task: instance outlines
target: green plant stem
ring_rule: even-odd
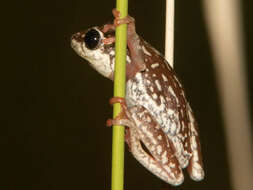
[[[125,89],[126,75],[125,77],[126,69],[126,62],[127,32],[127,25],[123,24],[116,28],[116,38],[115,47],[116,51],[115,60],[114,85],[114,97],[125,97]],[[124,186],[124,126],[113,126],[112,152],[112,173],[111,190],[123,190]],[[120,11],[120,17],[123,18],[127,16],[128,2],[127,0],[117,0],[116,5],[116,9]],[[114,119],[120,112],[121,110],[119,103],[113,105],[113,115]]]

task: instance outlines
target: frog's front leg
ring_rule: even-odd
[[[140,163],[154,174],[163,180],[173,185],[178,185],[182,183],[184,179],[180,165],[174,153],[175,148],[174,148],[173,144],[163,132],[159,125],[156,121],[144,107],[140,106],[134,106],[130,108],[124,105],[121,112],[120,117],[115,117],[117,119],[111,120],[112,124],[119,125],[124,125],[128,127],[129,132],[129,136],[127,140],[130,150],[134,156]],[[122,103],[122,99],[117,102],[117,98],[113,98],[113,103]]]
[[[125,18],[121,19],[120,16],[120,12],[115,9],[114,8],[112,12],[115,18],[114,23],[115,27],[116,26],[123,24],[127,24],[127,45],[130,52],[131,59],[131,63],[128,65],[127,66],[127,77],[130,78],[136,74],[137,72],[145,70],[146,66],[145,67],[144,56],[141,46],[141,42],[140,38],[136,32],[135,25],[135,19],[132,17],[128,15]]]
[[[126,65],[126,75],[127,79],[129,79],[133,77],[137,72],[145,70],[146,66],[145,67],[144,56],[141,46],[140,38],[137,34],[135,28],[135,21],[133,17],[129,16],[129,15],[122,19],[120,17],[120,12],[113,8],[112,12],[115,18],[113,24],[105,24],[102,30],[104,34],[110,30],[115,31],[116,27],[122,24],[127,24],[127,44],[130,54],[131,61],[130,63]],[[103,39],[103,43],[109,45],[107,44],[111,44],[115,42],[115,38],[114,36],[112,37],[108,37]]]

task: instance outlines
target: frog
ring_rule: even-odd
[[[112,23],[92,27],[88,29],[73,34],[71,38],[71,46],[78,55],[87,60],[90,66],[103,76],[113,81],[114,79],[115,53],[115,28],[122,24],[127,24],[127,44],[126,67],[126,93],[125,98],[119,97],[114,97],[110,99],[110,104],[120,103],[122,112],[116,118],[107,120],[107,125],[125,125],[125,140],[128,145],[130,151],[137,161],[156,176],[168,183],[175,186],[182,184],[184,180],[183,169],[186,168],[191,178],[196,181],[201,181],[204,177],[204,172],[198,126],[189,102],[187,101],[184,89],[174,70],[169,64],[163,55],[136,33],[135,19],[129,15],[124,18],[120,18],[120,12],[114,8],[112,12],[114,19]]]

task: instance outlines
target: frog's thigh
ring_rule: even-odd
[[[141,106],[136,106],[129,109],[131,116],[132,123],[135,123],[135,126],[130,128],[130,133],[131,151],[137,160],[145,167],[153,173],[168,183],[174,185],[178,185],[182,183],[184,179],[182,171],[179,163],[174,153],[173,145],[169,138],[165,134],[155,120],[145,108]]]

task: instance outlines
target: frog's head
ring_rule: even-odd
[[[114,42],[113,42],[109,44],[105,44],[103,40],[107,38],[107,36],[111,36],[114,35],[114,30],[113,32],[109,31],[106,33],[102,33],[103,30],[98,27],[94,27],[85,31],[79,32],[75,34],[71,37],[71,45],[78,55],[87,60],[94,69],[104,76],[111,79],[113,78],[114,64],[115,50],[114,46]]]

